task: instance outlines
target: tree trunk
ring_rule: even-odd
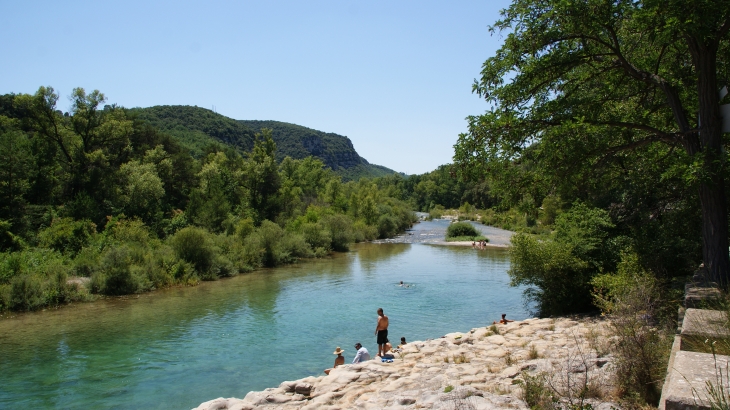
[[[710,183],[703,183],[700,188],[700,196],[702,211],[703,262],[710,275],[710,279],[716,282],[724,289],[728,289],[728,268],[730,264],[728,256],[728,227],[726,199],[721,176]]]
[[[722,152],[721,129],[722,121],[719,110],[719,99],[716,75],[717,42],[703,43],[695,39],[688,39],[689,46],[698,75],[699,123],[699,139],[701,151],[696,154],[703,157],[703,175],[699,190],[702,214],[703,262],[710,275],[710,279],[717,282],[722,288],[727,289],[729,284],[728,271],[730,260],[728,256],[728,220],[724,178],[724,156]]]

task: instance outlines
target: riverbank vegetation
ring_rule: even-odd
[[[74,89],[71,111],[63,113],[56,107],[59,96],[51,87],[42,87],[33,95],[4,95],[0,100],[0,310],[32,310],[102,295],[123,295],[231,276],[263,266],[274,266],[347,249],[350,243],[393,236],[416,222],[409,205],[367,179],[346,182],[316,158],[276,160],[276,146],[268,129],[257,133],[250,152],[214,143],[201,148],[202,155],[196,158],[174,138],[136,117],[135,112],[107,103],[103,93]]]
[[[488,241],[488,239],[481,235],[479,233],[473,225],[467,222],[462,221],[451,224],[447,229],[446,234],[446,241]]]

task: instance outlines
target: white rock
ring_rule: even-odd
[[[244,399],[220,398],[203,403],[195,410],[344,409],[426,408],[430,409],[463,408],[486,409],[528,409],[518,397],[521,387],[515,384],[523,372],[534,374],[541,372],[562,377],[590,377],[599,380],[609,380],[610,358],[598,358],[587,339],[592,335],[603,335],[607,323],[595,320],[547,319],[529,319],[498,326],[500,334],[494,335],[485,328],[476,328],[466,332],[455,332],[434,340],[412,342],[405,346],[403,356],[388,364],[375,359],[361,364],[339,366],[327,376],[309,377],[299,380],[282,382],[279,387],[248,393]],[[578,345],[584,353],[586,363],[574,362]],[[454,363],[462,357],[467,358],[467,363]],[[594,408],[611,408],[596,402]],[[539,359],[530,359],[535,356],[531,349],[537,351]],[[452,386],[449,393],[444,392],[447,386]]]

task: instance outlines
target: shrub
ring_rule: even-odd
[[[245,246],[247,250],[253,257],[257,257],[259,263],[264,266],[271,267],[295,261],[298,257],[307,257],[312,255],[311,249],[304,239],[302,235],[286,231],[272,221],[264,220],[259,228],[246,239]]]
[[[43,307],[56,305],[70,301],[84,299],[85,295],[75,287],[67,284],[67,280],[70,269],[65,259],[57,252],[46,249],[31,248],[20,252],[0,254],[0,309],[21,310],[25,311],[38,309]]]
[[[188,226],[189,222],[187,217],[185,213],[181,210],[177,209],[178,210],[173,210],[172,215],[170,219],[164,221],[164,226],[163,230],[167,236],[175,234],[178,231]]]
[[[170,243],[176,254],[179,258],[192,264],[199,275],[206,275],[213,264],[214,257],[214,253],[209,241],[210,234],[202,228],[194,227],[186,227],[177,232],[171,239]]]
[[[636,253],[624,253],[618,267],[618,273],[600,275],[593,279],[592,283],[595,287],[594,297],[598,306],[611,317],[611,330],[617,342],[613,344],[613,350],[616,381],[624,397],[638,397],[646,403],[656,405],[661,393],[661,382],[664,378],[672,340],[671,326],[674,307],[671,301],[671,294],[649,273],[640,267]]]
[[[540,241],[526,234],[517,234],[512,237],[512,247],[510,251],[512,262],[509,272],[512,285],[526,285],[530,287],[524,292],[527,298],[536,302],[540,315],[559,315],[586,311],[592,308],[591,287],[591,279],[600,272],[611,272],[615,270],[619,254],[618,249],[626,246],[624,237],[609,237],[609,231],[613,226],[606,211],[576,203],[571,210],[559,215],[556,221],[556,231],[554,236]]]
[[[439,219],[443,216],[444,208],[444,207],[440,205],[435,205],[429,212],[429,219]]]
[[[331,239],[330,247],[336,251],[348,251],[350,243],[355,242],[355,234],[352,220],[345,215],[339,214],[332,215],[327,215],[322,218],[321,223],[326,227],[329,232]]]
[[[553,225],[560,209],[560,201],[559,197],[553,195],[549,195],[543,199],[540,216],[540,222],[544,225]]]
[[[360,242],[373,240],[378,237],[378,231],[376,227],[367,224],[363,221],[357,221],[353,224],[354,236],[355,242]]]
[[[98,247],[84,247],[73,260],[73,268],[76,275],[83,277],[90,277],[100,268],[100,258],[101,252]]]
[[[24,274],[13,278],[10,283],[10,300],[8,305],[11,310],[19,310],[28,311],[37,309],[45,305],[45,300],[43,296],[43,283],[40,277],[34,275]]]
[[[512,237],[512,247],[510,248],[511,266],[508,272],[513,286],[525,285],[529,286],[524,292],[527,299],[536,302],[540,316],[560,315],[567,313],[586,311],[592,306],[590,280],[593,274],[586,263],[572,255],[572,249],[569,245],[552,240],[540,241],[529,235],[518,233]]]
[[[176,256],[171,247],[164,245],[155,249],[147,260],[144,266],[144,270],[150,282],[152,288],[162,288],[172,285],[176,280],[173,268],[178,262],[182,262]]]
[[[450,225],[447,229],[446,238],[455,237],[475,237],[479,235],[479,234],[475,227],[471,223],[467,222],[458,222]]]
[[[332,238],[329,229],[321,223],[314,223],[309,222],[302,224],[300,229],[305,240],[312,248],[320,247],[326,249],[330,249],[332,242]]]
[[[122,243],[133,242],[143,245],[147,245],[151,238],[151,234],[149,229],[140,219],[134,219],[112,218],[107,224],[104,231],[105,241],[108,243]]]
[[[522,388],[521,393],[521,399],[527,404],[530,409],[551,409],[556,408],[556,401],[553,397],[553,394],[549,386],[547,375],[543,372],[532,375],[526,372],[522,372],[521,379]]]
[[[43,230],[38,235],[41,246],[53,249],[68,255],[75,255],[90,241],[95,233],[96,225],[87,220],[83,220],[77,221],[70,218],[56,218],[50,227]]]
[[[398,231],[398,222],[395,217],[389,214],[384,214],[379,216],[377,221],[378,237],[381,238],[387,238],[392,237],[396,235]]]
[[[102,258],[101,271],[97,274],[101,276],[97,280],[101,279],[100,293],[108,295],[119,295],[132,294],[150,287],[144,282],[146,282],[139,269],[133,269],[133,264],[134,252],[127,246],[120,246],[109,249]]]
[[[250,234],[254,231],[254,221],[250,218],[242,218],[236,223],[235,232],[236,236],[241,240],[243,240]]]

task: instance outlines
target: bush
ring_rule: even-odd
[[[107,224],[104,231],[105,242],[109,244],[116,244],[132,242],[142,245],[147,245],[151,238],[151,233],[149,229],[141,220],[135,219],[112,218]]]
[[[378,237],[378,231],[376,227],[367,224],[363,221],[357,221],[353,224],[354,236],[355,242],[360,242],[373,240]]]
[[[77,221],[70,218],[58,218],[53,221],[51,226],[40,232],[38,236],[40,241],[41,246],[53,249],[67,255],[76,255],[92,238],[96,231],[96,225],[87,220],[83,220]]]
[[[99,288],[100,293],[108,295],[121,295],[137,293],[151,288],[149,281],[143,271],[139,267],[134,265],[135,259],[139,259],[138,250],[131,249],[127,246],[120,246],[109,249],[102,258],[101,270],[96,275],[96,284]]]
[[[512,237],[512,247],[510,248],[511,266],[508,272],[513,286],[525,285],[530,286],[525,291],[526,298],[537,303],[538,313],[542,316],[547,316],[586,311],[592,307],[590,279],[593,273],[585,262],[575,257],[572,253],[572,249],[569,245],[552,240],[540,241],[533,237],[526,234],[518,233]]]
[[[398,231],[398,222],[395,217],[389,214],[383,214],[378,217],[377,223],[378,237],[381,238],[387,238],[392,237],[396,235]]]
[[[435,205],[429,212],[429,219],[438,219],[442,218],[444,210],[444,207],[440,205]]]
[[[475,237],[479,235],[479,233],[476,229],[471,223],[467,222],[458,222],[450,225],[447,229],[446,236],[447,238],[456,237]]]
[[[305,240],[312,248],[321,247],[319,248],[329,249],[331,248],[332,240],[331,234],[329,229],[321,223],[314,223],[309,222],[302,224],[300,229]]]
[[[24,251],[11,253],[0,253],[0,309],[21,310],[25,311],[38,309],[48,306],[53,306],[75,300],[81,300],[86,298],[86,294],[79,291],[77,287],[66,284],[70,269],[65,259],[59,253],[46,249],[32,248]]]
[[[327,229],[331,238],[330,246],[332,250],[343,252],[349,250],[349,244],[355,241],[355,234],[352,220],[345,215],[339,214],[332,215],[327,215],[322,218],[321,222]]]
[[[676,312],[670,293],[649,273],[640,266],[636,254],[624,253],[616,274],[599,275],[591,281],[595,288],[594,295],[596,302],[603,312],[611,317],[611,329],[616,341],[613,345],[613,349],[616,382],[622,396],[630,398],[639,398],[645,403],[656,405],[661,394],[661,382],[664,378],[672,341],[672,324],[676,325]]]
[[[207,274],[213,263],[214,257],[214,253],[209,240],[210,234],[201,228],[195,227],[186,227],[177,232],[170,240],[170,244],[179,258],[193,265],[195,269],[201,277]]]
[[[285,263],[290,263],[301,257],[307,257],[312,256],[312,251],[302,235],[286,231],[272,221],[264,220],[259,228],[246,238],[245,245],[248,253],[257,258],[258,262],[255,266],[261,265],[269,267],[273,267]]]
[[[540,315],[561,315],[569,313],[584,312],[591,309],[593,300],[590,295],[592,278],[600,272],[610,272],[615,271],[620,248],[627,246],[623,237],[609,237],[609,231],[613,226],[606,211],[576,203],[571,210],[559,215],[556,221],[556,231],[554,236],[540,241],[526,234],[518,234],[512,237],[513,246],[511,250],[512,262],[509,274],[513,285],[526,285],[530,287],[524,292],[527,298],[536,302]]]
[[[17,310],[28,311],[38,309],[45,305],[45,300],[43,296],[43,283],[40,277],[33,275],[24,274],[13,278],[10,283],[10,300],[7,306],[12,310]]]

